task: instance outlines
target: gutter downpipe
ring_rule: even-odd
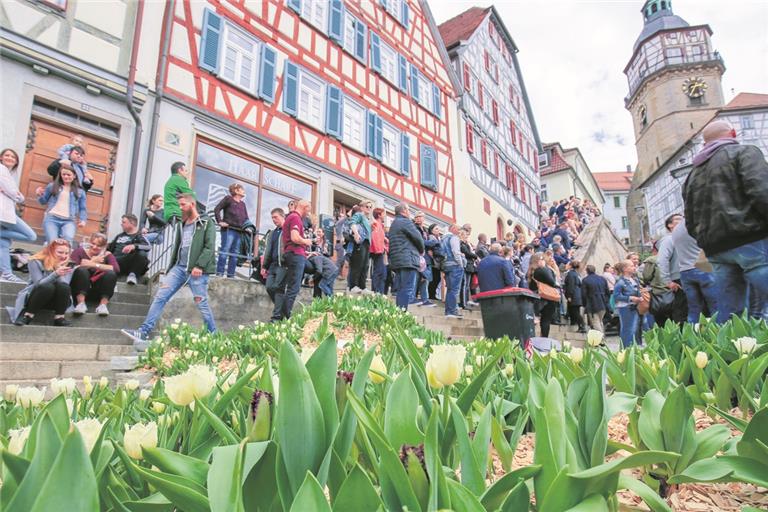
[[[160,115],[160,108],[164,95],[164,83],[166,76],[166,70],[170,43],[170,39],[176,0],[167,0],[164,16],[164,21],[162,47],[155,82],[155,99],[152,113],[148,149],[146,162],[147,170],[152,164],[155,147],[155,142]],[[142,200],[142,206],[149,196],[150,181],[148,173],[145,177],[141,202]]]
[[[141,136],[143,132],[141,119],[133,104],[134,88],[137,64],[138,52],[144,8],[144,0],[138,0],[132,45],[128,80],[125,99],[126,106],[135,123],[134,136],[131,159],[131,167],[130,169],[126,212],[132,212],[134,208],[134,190],[136,185],[141,141]]]

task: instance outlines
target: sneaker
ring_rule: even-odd
[[[21,278],[10,272],[0,275],[0,282],[14,283],[21,284],[25,284],[28,282]]]
[[[365,295],[373,295],[376,293],[369,289],[364,289],[359,292]]]
[[[145,333],[138,329],[134,330],[130,329],[121,329],[121,333],[130,338],[134,341],[134,345],[138,342],[149,342]]]
[[[109,311],[106,304],[101,304],[95,309],[95,313],[100,316],[109,316]]]
[[[480,304],[478,302],[472,301],[471,300],[467,302],[468,307],[469,306],[479,306]]]
[[[126,284],[131,285],[136,285],[137,283],[137,276],[133,273],[129,273],[126,279]]]
[[[58,327],[67,327],[72,325],[72,322],[68,320],[65,318],[54,318],[52,325]]]
[[[454,313],[452,314],[447,314],[446,313],[445,318],[451,318],[462,319],[463,317],[464,316],[458,313]]]
[[[23,314],[22,314],[14,321],[14,325],[19,326],[23,326],[28,325],[32,322],[33,318],[33,317]]]
[[[72,311],[74,315],[79,316],[84,314],[87,313],[87,307],[85,303],[84,302],[78,304],[74,307]]]
[[[436,307],[436,304],[428,300],[427,300],[420,303],[419,306],[424,307]]]
[[[354,286],[348,291],[353,294],[358,294],[362,292],[362,291],[363,290],[356,286]]]

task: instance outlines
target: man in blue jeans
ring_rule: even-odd
[[[701,249],[687,231],[684,218],[672,231],[670,237],[676,253],[682,286],[687,298],[688,307],[687,322],[692,323],[698,322],[700,315],[703,314],[708,317],[714,315],[717,311],[717,291],[714,274],[696,268],[696,263],[701,253]]]
[[[210,332],[216,332],[216,326],[208,300],[207,292],[209,275],[214,274],[216,269],[215,250],[215,222],[198,214],[195,197],[190,194],[181,194],[178,199],[182,222],[174,224],[175,239],[169,269],[163,279],[159,289],[153,300],[146,318],[137,330],[122,329],[123,333],[132,338],[137,349],[145,350],[149,335],[158,321],[167,302],[186,284],[191,288],[195,303],[201,314],[206,328]]]
[[[752,306],[763,311],[768,293],[768,163],[758,146],[740,144],[736,139],[736,131],[727,121],[718,120],[709,124],[703,131],[704,147],[693,159],[693,167],[683,187],[687,228],[712,263],[718,292],[717,320],[724,323],[734,314],[742,314],[747,306],[747,289],[754,290],[761,303]]]
[[[286,269],[285,281],[286,289],[283,303],[281,319],[286,319],[290,318],[294,303],[300,291],[306,262],[307,249],[312,246],[312,239],[304,237],[304,219],[310,212],[310,202],[301,199],[296,205],[295,210],[291,211],[285,219],[282,232],[283,250],[283,263]]]
[[[461,253],[459,235],[460,227],[454,224],[449,227],[449,231],[441,242],[442,251],[445,255],[443,266],[447,288],[445,302],[445,316],[448,318],[463,318],[458,309],[458,296],[460,289],[462,279],[464,275],[464,258]]]
[[[410,219],[410,209],[406,203],[400,203],[395,208],[395,217],[390,227],[389,234],[389,248],[390,268],[396,273],[398,284],[396,299],[396,305],[400,308],[406,310],[415,295],[415,289],[422,256],[425,250],[424,241],[420,231]]]

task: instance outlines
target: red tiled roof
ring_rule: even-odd
[[[734,110],[755,107],[763,107],[768,106],[768,94],[748,93],[740,93],[724,107],[724,110]]]
[[[631,186],[631,182],[634,174],[630,172],[594,172],[592,174],[596,181],[599,187],[603,191],[629,191]]]
[[[474,32],[483,20],[488,12],[491,8],[473,7],[438,26],[441,37],[446,48],[450,48],[459,41],[468,39]]]
[[[557,149],[560,143],[554,143],[552,144],[544,144],[543,146],[544,150],[551,150],[551,156],[549,165],[540,169],[540,172],[542,176],[553,174],[560,171],[571,168],[570,164],[565,160]]]

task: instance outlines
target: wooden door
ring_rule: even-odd
[[[78,133],[77,127],[69,128],[33,117],[30,123],[27,149],[20,184],[20,188],[26,199],[23,208],[22,217],[37,233],[42,235],[42,224],[46,206],[39,204],[35,190],[40,186],[44,187],[53,180],[47,173],[47,168],[57,156],[58,147],[70,143],[73,136]],[[78,227],[76,241],[95,232],[106,232],[108,226],[110,205],[112,192],[112,175],[117,147],[117,143],[83,135],[88,167],[94,179],[93,185],[87,194],[87,225],[83,228]]]

